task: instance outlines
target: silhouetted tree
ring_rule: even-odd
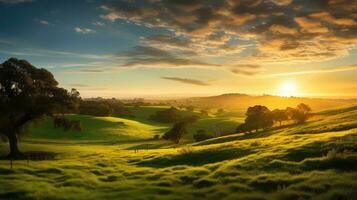
[[[217,110],[216,115],[221,115],[225,113],[225,110],[222,108],[221,108]]]
[[[242,133],[251,132],[252,130],[253,129],[249,127],[246,123],[243,123],[239,125],[236,130],[238,133]]]
[[[296,108],[290,111],[291,113],[291,117],[296,123],[300,124],[305,123],[310,116],[310,113],[311,109],[308,105],[301,103],[296,107]]]
[[[186,109],[186,111],[191,112],[193,112],[195,108],[194,106],[187,106]]]
[[[150,119],[158,122],[165,123],[169,123],[174,122],[180,119],[181,118],[180,111],[174,107],[171,107],[171,108],[164,110],[158,111],[153,115],[150,116]]]
[[[273,126],[273,120],[271,116],[271,112],[267,107],[259,105],[257,105],[253,107],[249,107],[246,113],[246,116],[245,123],[248,130],[254,130],[258,131],[260,129],[264,129],[269,128]]]
[[[274,122],[279,122],[279,126],[281,126],[282,121],[284,121],[288,120],[288,116],[285,110],[276,109],[272,111],[271,114]]]
[[[198,117],[196,116],[187,116],[189,117],[185,117],[174,124],[172,128],[162,136],[163,139],[170,140],[176,143],[177,145],[182,137],[182,136],[188,133],[187,126],[197,121]]]
[[[210,135],[205,131],[207,130],[201,129],[200,130],[196,130],[198,131],[193,135],[194,140],[198,142],[199,141],[207,140],[208,139],[212,138],[212,135]]]
[[[67,90],[58,87],[58,83],[50,72],[45,69],[39,69],[24,60],[20,60],[13,58],[11,58],[0,65],[0,133],[7,137],[10,145],[10,152],[8,157],[17,158],[21,158],[22,154],[18,148],[18,136],[26,125],[30,122],[40,118],[46,115],[50,116],[57,113],[65,113],[77,108],[79,98],[79,92],[73,89],[69,93]]]
[[[209,113],[208,109],[201,109],[200,111],[201,115],[206,116],[210,115],[209,114]]]

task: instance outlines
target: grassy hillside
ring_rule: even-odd
[[[35,123],[30,129],[31,135],[26,138],[35,139],[51,139],[93,141],[103,141],[112,140],[110,141],[145,140],[152,139],[156,135],[162,135],[173,125],[169,123],[165,124],[156,122],[150,119],[150,115],[154,114],[157,111],[169,108],[168,106],[142,106],[138,107],[127,107],[131,113],[132,117],[128,118],[110,117],[98,117],[83,115],[67,115],[66,118],[73,120],[80,120],[83,126],[82,132],[74,131],[65,132],[60,128],[54,128],[52,119],[48,118]],[[198,130],[202,129],[211,134],[222,135],[229,134],[235,131],[236,127],[245,120],[241,117],[237,117],[229,115],[223,116],[213,116],[215,115],[205,116],[201,115],[199,120],[193,124],[189,126],[189,134],[185,135],[183,142],[186,143],[193,142],[193,136]],[[183,114],[185,115],[193,114],[184,111]],[[198,112],[194,114],[200,115]]]
[[[59,128],[54,128],[52,119],[48,118],[41,121],[37,123],[32,126],[31,134],[31,138],[38,139],[56,139],[79,140],[101,140],[105,141],[110,140],[119,141],[128,140],[151,139],[156,134],[160,134],[166,130],[168,126],[161,126],[157,124],[153,125],[147,124],[132,120],[120,118],[110,117],[98,117],[82,115],[67,115],[66,118],[74,120],[80,120],[83,126],[83,130],[81,132],[75,131],[70,131],[66,132]]]
[[[304,103],[310,105],[313,110],[316,111],[324,110],[339,107],[344,107],[353,105],[357,105],[357,99],[323,99],[315,98],[293,97],[286,97],[266,95],[260,96],[254,96],[243,94],[226,94],[222,95],[209,97],[191,98],[178,103],[189,102],[193,105],[199,107],[224,108],[228,110],[233,110],[241,112],[245,112],[248,107],[254,105],[264,105],[271,109],[279,108],[284,109],[287,107],[294,107],[300,103]]]
[[[0,199],[114,199],[118,198],[125,199],[249,199],[356,199],[355,192],[357,188],[357,108],[352,108],[337,112],[324,112],[302,125],[291,125],[264,132],[260,132],[246,135],[238,134],[221,137],[175,148],[169,148],[160,141],[131,142],[113,145],[93,144],[71,144],[59,142],[55,143],[43,142],[22,142],[20,148],[24,150],[54,152],[56,156],[55,160],[31,161],[28,166],[26,161],[15,161],[14,168],[9,170],[8,161],[0,161]],[[5,155],[7,146],[1,143],[0,152]],[[144,148],[138,152],[132,150],[145,146],[151,146],[148,150]]]

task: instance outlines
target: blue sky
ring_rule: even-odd
[[[356,7],[346,0],[317,0],[313,2],[306,0],[257,0],[245,1],[159,0],[155,1],[135,0],[106,1],[84,0],[69,1],[33,0],[0,0],[0,63],[11,57],[27,60],[35,66],[45,68],[52,72],[62,87],[78,89],[84,97],[102,96],[127,98],[136,97],[163,97],[212,95],[230,92],[283,95],[282,86],[287,83],[294,84],[294,90],[288,94],[300,96],[357,96],[357,80],[356,19],[357,14]]]

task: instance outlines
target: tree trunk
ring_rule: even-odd
[[[8,158],[17,159],[22,157],[24,155],[19,151],[18,146],[18,141],[17,134],[14,132],[10,133],[9,133],[8,137],[10,148],[10,152],[8,156],[7,156]]]

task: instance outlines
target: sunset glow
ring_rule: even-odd
[[[282,83],[281,84],[279,90],[279,91],[278,95],[281,96],[287,97],[294,96],[298,96],[297,86],[296,83],[290,81],[286,81]]]

